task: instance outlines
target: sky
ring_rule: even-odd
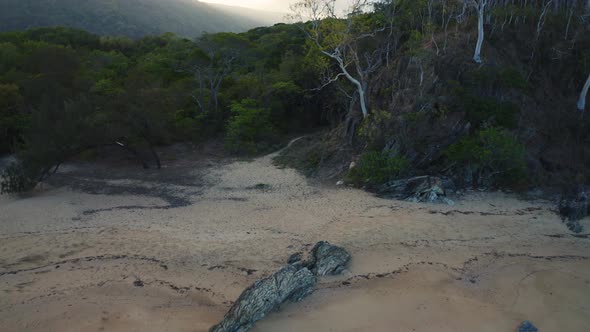
[[[208,2],[229,5],[247,7],[261,10],[282,12],[289,13],[289,4],[297,0],[199,0],[202,2]],[[347,0],[338,0],[341,10],[345,8]]]

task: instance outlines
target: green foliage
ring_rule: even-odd
[[[370,117],[364,119],[358,131],[358,136],[366,143],[369,150],[374,149],[380,149],[385,145],[387,137],[391,131],[390,127],[393,122],[393,116],[390,112],[378,110],[374,110]],[[413,115],[418,113],[409,113]]]
[[[374,151],[372,152],[367,152],[361,155],[358,165],[350,170],[347,176],[348,180],[349,181],[356,185],[368,184],[369,185],[378,185],[398,178],[408,171],[410,164],[408,160],[402,156],[398,155],[391,155]]]
[[[424,35],[418,31],[414,30],[410,32],[407,42],[405,44],[408,50],[407,53],[410,55],[415,56],[419,56],[424,54],[425,50],[423,45],[424,43]]]
[[[446,154],[451,161],[456,162],[459,167],[475,176],[475,181],[481,185],[486,185],[501,184],[510,181],[521,181],[526,174],[525,153],[525,148],[516,138],[505,130],[498,128],[488,128],[480,131],[473,136],[464,138],[457,143],[449,147]]]
[[[321,116],[305,89],[318,84],[311,78],[316,72],[304,69],[305,36],[295,25],[277,25],[240,34],[230,33],[207,34],[194,41],[167,34],[134,40],[118,37],[99,37],[83,31],[64,28],[41,28],[20,32],[0,33],[0,152],[18,152],[21,156],[20,172],[11,173],[25,175],[33,181],[48,174],[47,169],[69,156],[74,147],[64,139],[63,133],[80,142],[79,147],[120,144],[137,156],[138,149],[153,150],[153,146],[180,141],[198,142],[217,135],[225,128],[228,132],[227,139],[229,150],[241,153],[251,153],[265,150],[273,144],[278,132],[287,133],[316,122]],[[83,112],[92,125],[82,124],[68,112],[74,100],[78,106],[81,99],[90,106]],[[38,122],[56,123],[57,131],[42,127]],[[82,139],[82,131],[93,134]],[[208,81],[210,77],[223,78],[214,82]],[[32,118],[29,110],[35,110]]]
[[[482,67],[467,74],[464,84],[455,81],[450,83],[454,88],[454,109],[465,112],[469,121],[476,126],[497,126],[507,128],[514,128],[517,124],[517,116],[520,112],[519,106],[509,101],[500,101],[497,95],[511,90],[526,91],[530,86],[520,71],[510,67],[501,69]]]
[[[234,103],[231,108],[232,116],[228,124],[225,142],[225,148],[234,153],[245,154],[252,154],[268,150],[276,138],[276,132],[270,120],[270,110],[267,108],[262,108],[258,106],[255,100],[249,99],[245,99],[238,103]]]
[[[19,137],[25,128],[27,121],[27,116],[24,112],[23,107],[23,99],[20,93],[18,85],[13,84],[0,84],[0,153],[11,151],[19,140]]]
[[[506,67],[502,68],[492,67],[481,67],[467,74],[467,78],[465,83],[468,88],[475,89],[493,91],[503,89],[513,89],[522,91],[526,91],[530,87],[529,83],[521,71],[513,67]]]
[[[0,73],[6,72],[10,70],[16,66],[20,57],[19,50],[15,44],[8,42],[0,42]]]
[[[472,83],[463,85],[458,82],[452,82],[454,98],[453,105],[455,110],[465,112],[469,121],[477,127],[486,126],[498,126],[508,128],[515,128],[517,124],[517,116],[521,110],[517,105],[508,101],[499,101],[495,96],[486,96],[485,94],[477,92]],[[479,88],[483,85],[477,85]]]
[[[466,111],[468,119],[477,126],[485,125],[492,126],[499,126],[507,128],[514,128],[517,124],[516,117],[520,110],[518,106],[510,102],[498,102],[495,98],[487,97],[479,97],[467,94],[464,94],[461,100],[462,106]]]
[[[101,127],[93,115],[93,106],[87,99],[82,98],[78,100],[67,102],[63,105],[51,104],[50,100],[45,100],[41,107],[32,113],[29,127],[25,136],[25,144],[28,148],[18,153],[19,162],[12,165],[2,174],[1,185],[2,191],[11,192],[29,190],[56,170],[64,161],[86,149],[100,144],[100,133]]]

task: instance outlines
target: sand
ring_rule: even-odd
[[[357,189],[314,184],[293,170],[274,167],[272,155],[247,161],[230,160],[209,156],[196,159],[168,160],[166,170],[145,172],[133,166],[122,166],[114,169],[92,164],[72,164],[65,168],[51,181],[26,197],[0,196],[0,331],[205,331],[219,320],[244,288],[282,266],[291,253],[309,249],[316,241],[323,240],[346,247],[354,258],[343,276],[322,278],[317,291],[301,303],[287,304],[255,326],[254,331],[513,331],[522,320],[531,320],[543,331],[590,331],[590,239],[586,236],[573,237],[558,218],[550,201],[527,201],[510,194],[471,192],[460,198],[455,206],[419,204],[381,199]],[[583,220],[583,225],[590,228],[590,220]]]

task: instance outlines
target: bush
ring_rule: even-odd
[[[249,99],[245,99],[240,102],[232,105],[231,110],[232,116],[227,126],[225,145],[226,149],[233,153],[248,154],[252,154],[264,151],[269,149],[276,138],[276,132],[271,121],[270,113],[270,109],[258,107],[255,100]]]
[[[453,108],[465,112],[468,121],[478,127],[483,126],[498,126],[508,128],[515,128],[517,124],[517,116],[520,112],[518,105],[508,102],[500,102],[494,97],[479,96],[469,89],[459,86],[459,82],[454,82],[455,87],[453,92],[454,96]]]
[[[0,176],[0,183],[1,191],[8,193],[27,191],[33,188],[38,182],[42,181],[55,172],[61,164],[71,157],[89,148],[101,145],[101,127],[93,115],[94,108],[88,99],[82,97],[77,100],[65,102],[63,106],[46,102],[37,110],[32,110],[30,124],[25,132],[23,147],[18,153],[18,162],[11,164]]]
[[[356,185],[366,184],[373,185],[383,184],[384,183],[395,179],[399,177],[409,169],[410,163],[405,157],[397,155],[393,156],[379,152],[367,152],[362,155],[358,164],[358,165],[350,170],[347,177],[349,181]]]
[[[38,183],[33,180],[31,174],[27,174],[27,171],[20,162],[15,162],[8,166],[0,175],[0,194],[10,193],[14,193],[27,191],[33,188]]]
[[[525,155],[525,149],[523,145],[515,139],[515,137],[505,130],[498,128],[488,128],[478,132],[475,136],[464,138],[457,143],[449,147],[446,154],[450,160],[462,165],[460,168],[476,177],[471,179],[472,183],[475,179],[476,184],[487,186],[495,184],[505,184],[523,179],[526,174]]]
[[[517,124],[517,115],[520,111],[518,106],[509,102],[499,102],[492,98],[484,98],[472,96],[467,96],[464,101],[467,111],[468,118],[474,123],[478,125],[484,124],[504,127],[507,128],[515,128]]]
[[[530,85],[526,78],[521,71],[514,67],[507,67],[503,68],[493,67],[482,67],[467,74],[465,85],[473,89],[480,89],[495,91],[511,89],[517,90],[525,92],[530,88]]]

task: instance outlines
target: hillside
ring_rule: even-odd
[[[81,29],[101,35],[124,36],[136,38],[148,35],[154,35],[170,32],[190,38],[200,35],[204,31],[213,33],[222,31],[241,32],[257,26],[270,25],[280,20],[282,16],[280,13],[264,12],[248,9],[208,4],[190,0],[111,0],[107,1],[93,0],[3,0],[0,4],[0,31],[21,30],[38,27],[61,26]]]

